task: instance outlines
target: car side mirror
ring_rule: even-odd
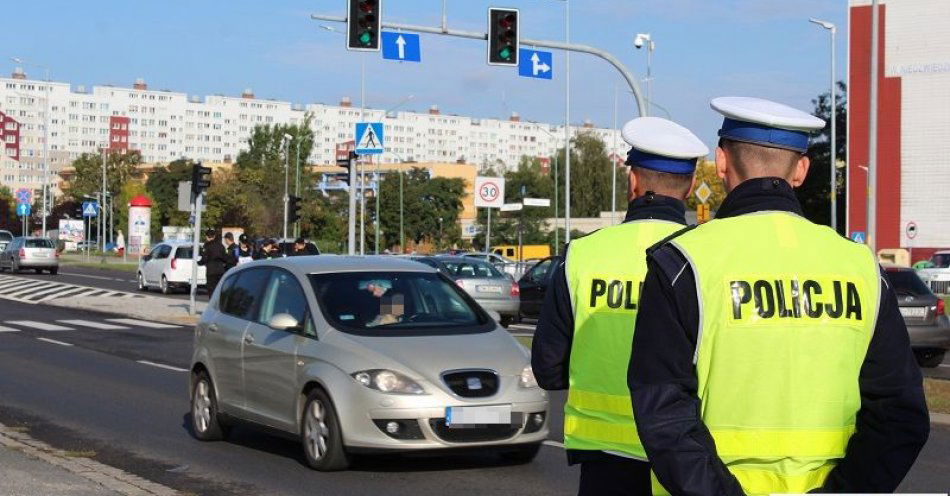
[[[299,322],[291,315],[284,313],[278,313],[280,314],[273,315],[268,322],[269,327],[275,330],[291,331],[299,327]]]

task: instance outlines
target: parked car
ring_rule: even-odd
[[[950,322],[946,314],[944,301],[933,294],[913,269],[905,267],[885,266],[885,274],[897,297],[900,311],[907,326],[912,348],[920,367],[930,368],[939,366],[943,361],[947,350],[950,346]]]
[[[521,318],[538,319],[539,317],[549,283],[555,268],[564,258],[560,256],[554,256],[543,259],[531,267],[518,282],[521,302],[520,314]]]
[[[59,255],[52,240],[48,238],[34,237],[16,237],[8,244],[0,255],[0,272],[9,269],[13,272],[19,272],[23,269],[33,269],[38,275],[47,269],[54,276],[58,273],[59,263]]]
[[[417,261],[435,268],[454,281],[484,308],[498,313],[501,325],[506,328],[512,323],[518,320],[520,305],[519,287],[509,274],[504,274],[491,264],[485,261],[468,257],[440,256],[431,257],[412,257]]]
[[[4,230],[0,230],[0,252],[2,252],[6,247],[14,238],[13,234],[9,231]]]
[[[292,256],[294,249],[294,245],[295,239],[291,238],[278,240],[279,252],[284,256]],[[307,241],[305,245],[305,252],[309,255],[321,255],[320,251],[314,243]]]
[[[936,252],[931,258],[925,268],[918,269],[917,273],[920,277],[930,288],[933,293],[938,294],[950,294],[950,251],[945,250]]]
[[[347,468],[351,455],[369,452],[411,452],[464,448],[497,452],[521,462],[531,461],[548,434],[546,393],[535,384],[527,350],[497,324],[470,296],[434,269],[399,257],[291,257],[257,261],[229,271],[215,292],[196,327],[190,385],[192,429],[199,440],[221,440],[235,423],[249,423],[300,438],[307,464],[318,470],[339,470]]]
[[[150,253],[140,259],[137,274],[138,290],[146,291],[152,288],[157,288],[164,294],[169,294],[177,289],[189,287],[191,283],[193,258],[193,247],[191,242],[185,241],[167,241],[154,246]],[[203,286],[206,281],[206,270],[204,266],[198,266],[197,281],[199,286]]]
[[[466,257],[485,260],[492,264],[501,271],[506,273],[516,280],[522,276],[525,271],[526,264],[516,261],[496,253],[474,252],[468,252],[460,255]]]

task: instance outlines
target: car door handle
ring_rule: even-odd
[[[253,335],[249,334],[246,334],[244,338],[244,342],[247,344],[251,344],[254,342],[254,338]]]

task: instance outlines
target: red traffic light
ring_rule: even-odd
[[[359,6],[360,10],[366,13],[372,13],[377,6],[377,0],[361,0]]]

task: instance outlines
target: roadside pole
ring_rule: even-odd
[[[358,156],[355,152],[350,152],[348,160],[349,160],[348,175],[349,175],[348,222],[348,255],[352,256],[356,254],[356,238],[355,234],[356,222],[356,167]]]
[[[490,253],[490,247],[491,225],[491,208],[487,208],[488,212],[487,213],[487,224],[485,242],[485,250],[486,254]]]
[[[193,241],[192,268],[190,292],[189,305],[189,315],[196,315],[196,300],[197,288],[198,264],[200,249],[200,234],[203,205],[203,192],[196,195],[195,202],[195,223],[193,231]]]

